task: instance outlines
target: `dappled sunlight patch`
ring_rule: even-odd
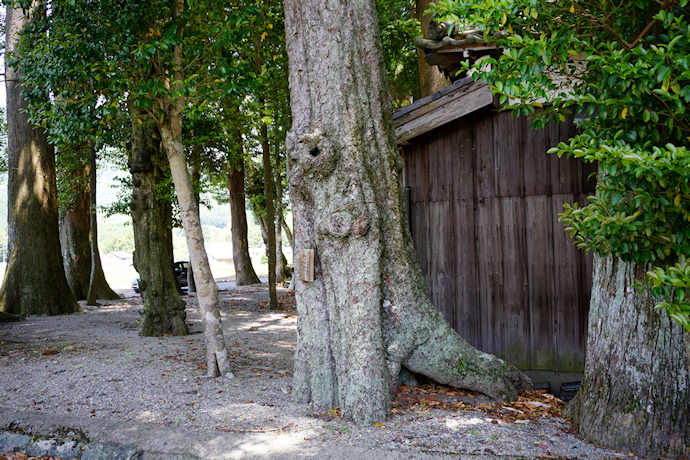
[[[464,419],[448,419],[444,422],[447,429],[456,430],[470,426],[480,425],[489,423],[489,420],[482,419],[475,417]]]

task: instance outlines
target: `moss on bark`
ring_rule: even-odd
[[[134,122],[132,128],[132,133],[129,145],[129,165],[132,175],[133,189],[130,209],[132,217],[135,243],[134,264],[140,276],[139,288],[144,302],[139,325],[139,334],[147,336],[158,336],[166,334],[179,335],[187,335],[185,304],[179,294],[179,287],[174,273],[171,247],[168,243],[171,221],[171,205],[158,198],[158,186],[164,180],[165,158],[160,149],[160,137],[152,124],[142,124]],[[131,118],[136,120],[136,111]]]

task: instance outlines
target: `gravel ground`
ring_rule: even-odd
[[[97,308],[82,305],[84,312],[62,317],[30,317],[19,323],[0,323],[0,405],[16,409],[75,414],[218,431],[260,433],[355,445],[388,447],[404,451],[428,451],[552,458],[608,459],[630,457],[627,453],[600,448],[579,439],[565,420],[554,416],[556,403],[549,398],[491,412],[487,397],[427,385],[417,388],[403,388],[390,418],[382,426],[359,427],[340,417],[336,408],[325,414],[314,414],[308,406],[293,403],[291,398],[292,368],[296,337],[296,315],[293,296],[286,290],[280,288],[281,310],[274,313],[266,309],[267,289],[263,284],[219,292],[226,341],[234,361],[235,380],[206,378],[203,335],[196,297],[186,296],[190,336],[140,337],[136,328],[142,301],[137,297],[101,303]],[[516,420],[520,409],[531,416]]]

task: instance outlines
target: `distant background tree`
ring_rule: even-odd
[[[395,109],[409,104],[412,98],[417,99],[423,96],[420,87],[420,74],[426,72],[429,67],[424,61],[422,52],[421,62],[417,60],[417,50],[413,43],[415,37],[422,35],[419,19],[416,14],[421,8],[426,9],[419,1],[415,2],[410,0],[376,0],[381,42],[387,73],[387,78]],[[443,81],[443,75],[435,69],[430,70],[439,74]],[[419,66],[420,62],[424,67]]]
[[[566,206],[562,219],[579,247],[597,253],[591,302],[585,374],[579,394],[568,408],[582,434],[596,443],[628,450],[644,456],[687,457],[690,453],[690,336],[690,223],[690,87],[690,8],[688,0],[637,0],[632,2],[503,0],[485,2],[441,0],[431,10],[460,27],[481,28],[489,41],[499,29],[509,34],[495,43],[504,50],[501,58],[483,60],[474,71],[474,77],[485,79],[516,114],[533,114],[535,125],[541,126],[553,120],[565,120],[565,113],[578,113],[580,134],[550,151],[559,155],[568,155],[599,164],[596,193],[588,202]]]
[[[93,286],[92,293],[96,298],[112,300],[119,297],[108,285],[102,268],[98,246],[91,244],[97,241],[97,232],[92,231],[97,227],[93,221],[96,217],[95,202],[95,194],[91,184],[91,179],[95,179],[96,168],[92,168],[91,160],[96,161],[96,146],[89,142],[82,142],[81,144],[67,148],[58,153],[58,191],[60,210],[60,239],[67,281],[76,300],[86,300],[91,286]],[[95,277],[91,283],[92,269]]]

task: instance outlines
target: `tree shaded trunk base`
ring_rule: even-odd
[[[384,421],[390,414],[389,402],[394,398],[399,384],[412,375],[422,375],[440,384],[482,393],[494,399],[506,401],[515,399],[521,393],[532,389],[531,380],[515,367],[492,355],[479,351],[458,335],[429,301],[424,298],[424,289],[419,285],[407,291],[410,297],[398,291],[400,304],[396,306],[385,300],[383,317],[385,374],[375,378],[356,377],[355,358],[343,358],[358,353],[359,337],[351,337],[344,331],[335,331],[333,324],[329,326],[327,318],[344,314],[332,311],[324,312],[321,306],[312,299],[305,300],[304,283],[297,280],[298,310],[298,347],[295,366],[294,394],[298,403],[311,403],[315,412],[325,412],[338,405],[345,415],[364,425]],[[370,409],[376,399],[374,392],[388,392],[374,412]],[[356,335],[368,328],[362,318],[352,321],[361,324],[360,328],[350,329]],[[387,287],[383,283],[379,286],[385,291]],[[380,386],[372,385],[373,380]],[[419,273],[419,282],[423,282]]]
[[[0,323],[3,322],[9,322],[20,321],[23,319],[19,316],[6,313],[0,311]]]
[[[93,285],[89,287],[93,290],[92,293],[96,300],[100,299],[103,300],[116,300],[121,297],[109,286],[104,274],[99,253],[96,253],[95,276],[93,283]],[[87,296],[88,298],[88,291]]]
[[[88,187],[72,187],[68,192],[72,197],[72,202],[68,205],[68,209],[61,213],[59,221],[60,241],[66,278],[71,291],[76,300],[86,300],[88,296],[92,265],[90,244],[91,234],[90,209],[90,186]],[[104,275],[99,254],[97,254],[96,278],[94,285],[96,299],[115,300],[120,297],[109,286]],[[86,181],[90,172],[90,167],[84,167],[72,173],[78,182]]]
[[[255,284],[260,284],[261,282],[254,270],[250,260],[243,260],[241,263],[241,268],[240,272],[236,271],[236,286],[245,286]]]
[[[164,305],[163,314],[150,307],[152,301],[148,301],[149,307],[144,308],[141,312],[141,317],[139,327],[139,334],[143,336],[161,336],[167,334],[178,336],[182,335],[186,335],[190,332],[185,322],[186,318],[185,303],[178,295],[179,302],[169,298],[156,303]],[[170,290],[175,289],[171,285]]]
[[[61,260],[58,266],[51,268],[60,269],[59,273],[51,273],[49,266],[37,271],[35,266],[21,266],[21,256],[17,255],[10,257],[0,295],[0,311],[7,314],[20,316],[37,315],[58,315],[74,313],[81,310],[72,295],[65,278]]]
[[[647,293],[638,294],[632,286],[636,278],[640,280],[645,271],[632,264],[609,258],[595,257],[595,268],[588,331],[588,344],[585,373],[580,390],[565,412],[572,418],[582,436],[594,443],[631,452],[646,457],[666,456],[680,458],[690,457],[690,380],[688,370],[688,352],[684,329],[671,321],[666,312],[654,310],[654,299]]]

